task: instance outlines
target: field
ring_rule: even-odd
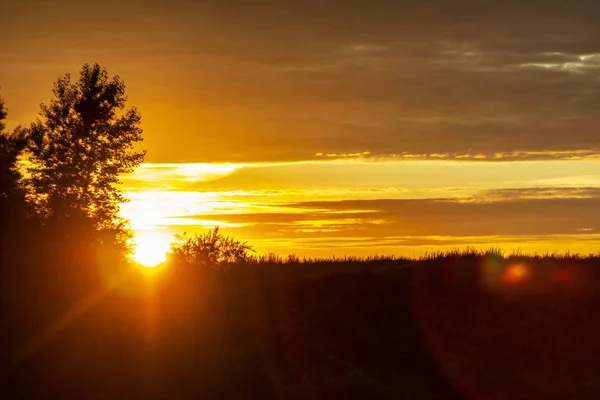
[[[481,399],[597,399],[600,395],[600,318],[597,312],[600,301],[600,258],[572,256],[508,256],[494,251],[434,254],[419,260],[385,258],[322,260],[283,259],[264,257],[246,263],[194,270],[166,266],[153,272],[134,270],[113,285],[57,309],[47,309],[49,288],[31,295],[27,302],[9,303],[19,296],[5,293],[2,357],[2,398],[11,399]]]

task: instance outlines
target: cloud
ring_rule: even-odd
[[[522,236],[576,235],[600,230],[600,217],[596,217],[595,211],[600,205],[600,194],[597,190],[594,197],[550,197],[542,198],[525,195],[497,201],[461,202],[450,200],[361,200],[291,203],[278,206],[276,210],[253,213],[236,213],[192,214],[175,217],[178,222],[187,219],[194,221],[219,220],[236,227],[235,234],[245,237],[265,238],[272,237],[300,238],[363,239],[405,237],[413,238],[438,236],[451,237],[484,237],[497,236],[510,240]]]
[[[345,2],[337,1],[171,1],[168,8],[159,2],[130,2],[119,5],[121,13],[110,13],[114,0],[90,14],[85,3],[64,0],[53,5],[27,0],[11,4],[0,17],[0,34],[17,39],[8,42],[0,58],[0,71],[6,99],[16,122],[25,122],[36,110],[38,103],[49,98],[52,80],[66,72],[74,72],[85,61],[99,60],[124,77],[130,91],[130,100],[142,110],[149,160],[171,162],[238,162],[293,161],[314,159],[316,153],[345,155],[368,152],[376,157],[387,154],[433,154],[480,155],[488,159],[499,153],[537,159],[566,152],[597,154],[600,98],[600,48],[598,44],[600,7],[595,1],[533,1],[526,4],[515,0],[488,2],[484,5],[465,0],[423,2],[382,0]]]
[[[472,153],[427,153],[417,154],[408,152],[383,154],[372,154],[368,151],[356,153],[324,153],[320,152],[315,154],[316,160],[323,159],[327,160],[338,159],[359,159],[380,161],[401,160],[449,160],[472,161],[527,161],[550,160],[593,160],[600,159],[600,153],[597,148],[587,150],[541,151],[527,151],[497,152],[492,154]]]
[[[230,192],[237,196],[242,193],[265,197],[271,192],[276,195],[308,196],[348,198],[365,197],[386,197],[403,198],[468,197],[480,190],[540,187],[600,187],[599,160],[587,158],[586,153],[575,153],[579,159],[525,161],[517,155],[514,162],[501,162],[502,158],[489,160],[489,162],[467,162],[456,156],[454,160],[441,158],[433,159],[412,158],[405,157],[380,159],[374,158],[357,158],[332,159],[321,157],[322,161],[300,162],[214,165],[210,164],[168,165],[155,164],[141,169],[123,179],[126,191],[166,190],[187,192]],[[562,157],[568,153],[560,153]]]
[[[600,198],[600,188],[596,187],[537,187],[533,188],[522,188],[518,189],[512,188],[508,189],[494,189],[482,191],[475,196],[460,201],[471,202],[486,202],[509,201],[521,200],[542,199],[581,199]]]

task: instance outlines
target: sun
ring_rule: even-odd
[[[166,260],[166,256],[169,249],[169,243],[162,235],[154,234],[137,234],[134,240],[135,248],[132,257],[134,261],[147,268],[152,268],[157,266]]]

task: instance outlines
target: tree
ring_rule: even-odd
[[[0,133],[3,133],[6,127],[4,120],[6,119],[7,115],[7,111],[5,107],[4,102],[2,98],[0,98]]]
[[[17,210],[24,211],[25,207],[24,197],[21,182],[22,176],[19,170],[19,159],[25,149],[27,142],[26,132],[22,129],[18,128],[11,132],[7,131],[4,121],[7,115],[7,111],[4,105],[2,98],[0,98],[0,221],[2,221],[0,231],[4,232],[9,226],[14,217]]]
[[[5,264],[9,261],[14,259],[15,247],[21,246],[20,240],[24,235],[22,224],[25,220],[26,206],[25,197],[22,185],[22,176],[19,170],[19,161],[27,143],[27,138],[23,129],[18,128],[10,132],[6,130],[5,119],[8,114],[3,101],[0,97],[0,318],[4,312],[3,298],[6,290],[6,271]],[[5,322],[0,321],[0,326]]]
[[[249,253],[254,251],[251,246],[224,235],[220,232],[218,227],[201,235],[195,234],[192,238],[185,235],[177,235],[178,242],[172,245],[170,259],[176,264],[190,265],[196,267],[217,267],[221,264],[234,263],[239,263],[248,260]]]
[[[69,73],[58,79],[54,86],[54,96],[49,105],[41,104],[40,119],[31,126],[29,148],[31,165],[29,182],[31,196],[37,213],[46,220],[88,220],[95,230],[123,232],[123,220],[118,217],[119,205],[126,200],[118,187],[120,174],[132,172],[143,160],[146,151],[135,151],[135,143],[142,141],[141,117],[136,108],[125,109],[125,86],[118,76],[110,78],[106,69],[97,64],[84,64],[77,82],[72,82]]]

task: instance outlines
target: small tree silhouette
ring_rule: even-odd
[[[224,235],[219,231],[219,227],[215,227],[213,230],[201,235],[196,234],[192,237],[187,237],[187,234],[180,235],[176,235],[178,242],[172,245],[170,259],[177,264],[183,264],[201,267],[216,267],[224,263],[236,263],[246,261],[253,250],[247,243],[238,241],[230,237]]]
[[[125,86],[118,76],[109,78],[106,69],[97,64],[84,64],[77,82],[72,82],[69,73],[58,79],[54,86],[54,96],[49,105],[41,105],[40,119],[31,126],[29,147],[31,162],[29,183],[31,194],[37,213],[44,219],[68,219],[89,221],[94,229],[126,233],[123,220],[118,217],[119,205],[126,200],[117,186],[120,174],[132,172],[143,160],[146,151],[135,151],[134,143],[142,141],[141,116],[135,108],[125,109]]]

